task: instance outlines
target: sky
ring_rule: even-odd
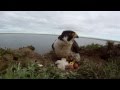
[[[115,40],[120,41],[120,11],[0,11],[0,33],[27,33],[46,34],[55,34],[59,35],[65,30],[72,30],[76,32],[79,36],[84,37],[89,37],[103,39]]]

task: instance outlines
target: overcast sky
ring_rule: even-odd
[[[79,36],[91,37],[105,39],[117,40],[120,41],[120,11],[0,11],[0,33],[31,33],[50,34],[61,34],[63,30],[69,29],[75,31],[79,34]]]

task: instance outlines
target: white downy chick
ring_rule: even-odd
[[[65,70],[65,67],[69,64],[66,60],[66,58],[62,58],[61,60],[58,60],[54,63],[57,64],[57,67],[62,70]]]

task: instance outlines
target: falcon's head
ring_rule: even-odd
[[[65,30],[67,31],[63,31],[62,34],[57,38],[64,41],[71,41],[75,39],[75,38],[79,38],[77,34],[76,33],[76,32],[69,30]]]

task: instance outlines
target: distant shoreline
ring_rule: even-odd
[[[58,36],[57,34],[46,34],[34,33],[0,33],[1,34],[27,34],[31,35],[29,34],[34,35],[45,35]],[[90,37],[78,36],[81,38],[93,39],[98,40],[107,41],[111,41],[115,42],[120,43],[120,41],[113,40],[103,39],[98,38]]]

